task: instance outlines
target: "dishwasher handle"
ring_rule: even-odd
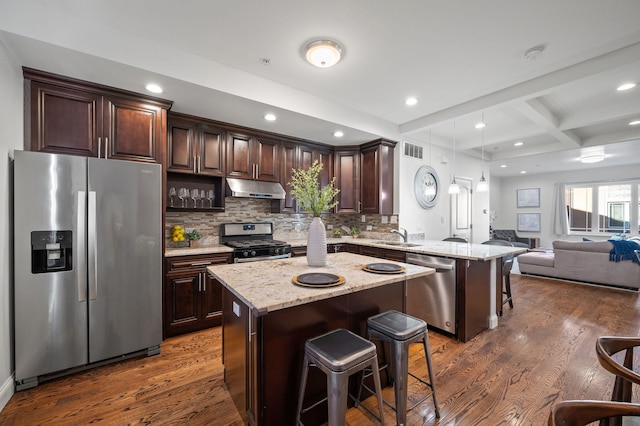
[[[436,269],[436,272],[441,272],[450,271],[454,269],[454,266],[452,265],[431,264],[427,263],[422,263],[418,266],[422,266]]]

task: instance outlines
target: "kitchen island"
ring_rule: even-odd
[[[225,369],[225,383],[240,413],[247,422],[256,425],[286,425],[295,423],[295,412],[305,340],[336,328],[347,328],[363,337],[367,318],[378,313],[391,309],[405,311],[406,280],[433,273],[434,269],[395,262],[407,269],[398,274],[376,274],[363,271],[362,266],[371,263],[380,263],[380,259],[349,253],[328,254],[328,265],[320,268],[308,267],[305,256],[262,262],[209,266],[207,271],[223,284],[223,361]],[[345,283],[338,286],[323,288],[310,288],[294,285],[292,280],[295,276],[312,272],[330,273],[344,277]],[[326,384],[324,375],[313,371],[309,378],[307,396],[311,402],[325,391]],[[304,422],[309,425],[322,423],[325,419],[326,406],[320,406],[309,412]]]

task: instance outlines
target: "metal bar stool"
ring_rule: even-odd
[[[391,370],[396,403],[395,407],[386,401],[383,402],[396,411],[396,420],[398,425],[405,425],[407,412],[413,409],[428,398],[432,396],[435,409],[436,417],[440,417],[439,407],[436,399],[432,363],[426,322],[417,318],[392,310],[368,318],[367,325],[366,337],[370,339],[377,339],[391,344]],[[429,375],[429,383],[408,371],[409,344],[422,341]],[[432,390],[407,410],[408,386],[408,374]],[[361,383],[361,387],[371,391],[367,386]],[[383,365],[380,370],[384,369],[388,365]],[[358,392],[358,400],[360,396]]]
[[[345,425],[347,406],[349,376],[368,368],[372,369],[378,403],[381,425],[384,426],[383,411],[383,405],[376,347],[373,343],[345,329],[336,329],[320,336],[308,339],[305,344],[305,354],[297,408],[296,425],[301,425],[300,416],[305,412],[328,400],[328,426]],[[327,375],[327,397],[306,408],[302,408],[306,384],[309,366],[315,366]]]
[[[504,306],[507,302],[512,309],[513,307],[513,301],[510,283],[510,275],[513,265],[513,255],[510,255],[502,257],[502,280],[501,284],[502,290],[502,303],[500,307],[499,315],[502,316],[503,312],[502,306]],[[489,240],[482,243],[482,244],[487,245],[508,246],[513,247],[513,243],[503,240]],[[506,294],[507,298],[503,298]]]

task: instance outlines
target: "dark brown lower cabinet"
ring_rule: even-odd
[[[296,407],[304,353],[304,344],[307,339],[337,328],[346,328],[364,337],[367,317],[392,309],[404,311],[405,282],[401,281],[371,289],[275,311],[262,316],[254,316],[250,308],[228,290],[223,288],[223,359],[225,371],[225,382],[235,404],[246,423],[253,425],[295,425]],[[326,394],[326,376],[312,368],[309,375],[305,399],[306,407]],[[303,416],[302,420],[305,425],[318,425],[326,423],[326,405],[320,405]]]
[[[171,257],[166,259],[166,273],[164,286],[163,309],[163,334],[165,338],[220,325],[222,321],[222,286],[218,281],[208,276],[206,272],[206,267],[212,265],[230,263],[231,259],[231,253],[220,253],[222,254]]]

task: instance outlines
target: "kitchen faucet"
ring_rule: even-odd
[[[403,232],[398,231],[400,230],[395,229],[391,229],[390,233],[396,233],[400,235],[405,243],[407,242],[408,236],[407,230],[403,228],[398,228],[403,230]]]

